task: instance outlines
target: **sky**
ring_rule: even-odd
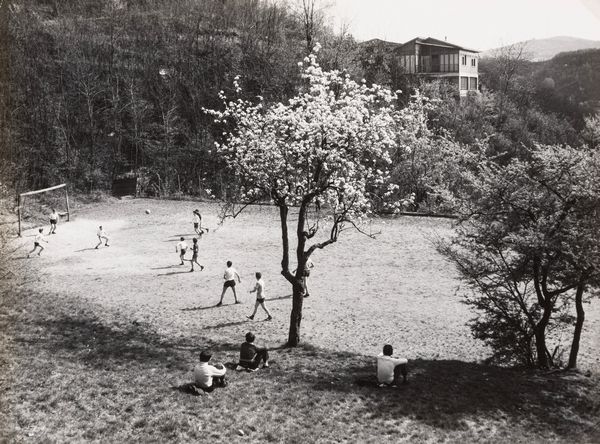
[[[432,37],[481,51],[521,41],[559,36],[568,36],[600,41],[600,0],[332,0],[321,2],[329,5],[325,11],[333,17],[333,23],[338,30],[341,23],[346,24],[350,33],[360,42],[374,38],[403,43],[415,37]]]

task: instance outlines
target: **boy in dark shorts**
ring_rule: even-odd
[[[260,272],[256,272],[255,275],[257,281],[255,286],[253,290],[250,290],[250,293],[256,292],[257,296],[253,313],[247,317],[251,320],[253,320],[259,306],[261,306],[268,316],[266,319],[268,321],[272,320],[272,316],[264,304],[265,300],[264,282],[262,279],[262,275]]]
[[[241,283],[241,279],[236,269],[232,267],[232,262],[227,260],[227,267],[224,273],[223,277],[225,281],[223,285],[223,288],[219,303],[215,306],[222,306],[223,298],[227,289],[228,288],[232,288],[233,293],[236,305],[239,303],[236,292],[235,285],[236,285],[235,278],[237,277],[238,282]]]
[[[201,271],[204,269],[204,266],[198,263],[197,261],[199,249],[198,243],[198,239],[197,238],[193,238],[192,251],[192,259],[190,260],[191,264],[191,267],[190,272],[194,272],[194,263],[195,263],[199,266]],[[201,236],[203,234],[200,234],[200,238]]]
[[[268,349],[265,347],[259,347],[254,344],[255,336],[252,332],[248,332],[245,337],[246,341],[240,347],[240,358],[239,362],[236,366],[236,370],[246,369],[250,371],[256,371],[258,368],[261,362],[263,362],[263,368],[269,368],[269,358]]]
[[[308,288],[308,278],[310,275],[311,269],[314,268],[314,264],[310,258],[308,258],[306,262],[305,267],[303,271],[303,278],[304,294],[304,298],[308,297],[310,296]]]
[[[42,251],[44,250],[44,248],[41,244],[42,241],[48,243],[48,241],[44,239],[43,232],[43,228],[39,228],[38,233],[35,237],[34,242],[34,246],[33,250],[30,251],[27,256],[29,258],[31,254],[35,252],[38,247],[39,249],[38,256],[40,256]]]
[[[185,241],[184,237],[180,237],[180,241],[176,245],[176,252],[179,252],[180,260],[181,261],[180,265],[184,265],[184,257],[188,247],[187,243]]]
[[[107,234],[104,230],[102,226],[99,226],[98,230],[97,231],[97,236],[99,240],[99,242],[95,247],[95,249],[97,249],[102,245],[103,239],[104,241],[104,245],[108,247],[109,245],[108,243],[109,239]]]
[[[204,233],[203,232],[201,226],[201,222],[202,218],[200,213],[198,209],[197,209],[193,211],[194,218],[193,221],[194,229],[195,233],[200,235]]]
[[[53,208],[49,218],[50,218],[50,229],[49,234],[55,234],[56,227],[59,219],[59,215],[54,208]]]

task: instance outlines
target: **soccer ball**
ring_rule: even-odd
[[[145,212],[146,214],[150,214],[150,210],[148,209],[146,209]]]

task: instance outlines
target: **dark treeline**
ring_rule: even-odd
[[[1,3],[0,10],[0,62],[0,154],[2,158],[0,177],[18,192],[66,182],[79,191],[109,190],[113,179],[127,175],[137,175],[143,193],[166,196],[179,194],[223,197],[229,181],[212,144],[219,130],[201,108],[220,108],[219,90],[233,98],[233,80],[238,75],[245,97],[262,96],[268,102],[287,100],[299,90],[298,64],[317,41],[323,46],[319,59],[323,68],[345,69],[351,76],[402,90],[401,103],[406,105],[416,88],[435,101],[429,112],[429,126],[437,135],[442,133],[465,145],[486,139],[489,154],[505,160],[526,155],[536,143],[580,145],[585,116],[591,111],[561,93],[565,90],[548,83],[546,71],[537,71],[514,47],[492,59],[482,60],[480,70],[483,93],[458,101],[456,92],[442,83],[423,83],[417,78],[404,75],[392,56],[394,45],[379,41],[357,44],[349,34],[332,31],[316,0],[285,2],[258,0],[177,0],[166,2],[154,0],[28,0]],[[431,188],[431,172],[439,168],[439,150],[434,143],[397,160],[396,179],[400,196],[415,195],[414,211],[436,205],[426,199]]]
[[[128,174],[138,174],[145,192],[157,194],[201,194],[211,190],[220,195],[223,181],[221,164],[213,154],[213,140],[210,133],[211,120],[201,109],[219,107],[219,90],[232,97],[233,78],[239,74],[245,95],[263,97],[268,101],[284,100],[295,92],[299,80],[297,63],[306,55],[308,45],[318,41],[327,45],[325,55],[330,66],[340,65],[343,49],[355,45],[351,39],[334,35],[323,23],[318,11],[291,8],[286,4],[256,0],[179,0],[167,2],[147,0],[120,1],[116,0],[74,1],[31,0],[22,2],[3,2],[2,17],[3,60],[0,80],[3,93],[1,112],[3,177],[7,177],[17,190],[35,189],[65,181],[80,191],[107,190],[114,178]]]

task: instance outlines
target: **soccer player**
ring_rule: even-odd
[[[196,263],[200,267],[201,272],[204,268],[205,267],[197,262],[199,248],[198,245],[198,240],[197,238],[193,238],[192,251],[192,259],[190,260],[191,264],[191,267],[190,272],[194,272],[194,263]],[[200,238],[202,236],[201,232],[200,234]]]
[[[253,290],[250,290],[250,293],[256,292],[257,293],[255,305],[253,313],[247,317],[251,320],[253,320],[259,306],[261,306],[267,315],[266,321],[272,320],[272,317],[265,305],[265,299],[264,282],[262,278],[262,274],[260,272],[256,272],[255,275],[257,281],[255,286]]]
[[[55,234],[56,227],[59,219],[59,215],[53,207],[51,215],[49,216],[50,220],[50,229],[49,234]]]
[[[180,251],[179,252],[181,263],[180,265],[184,265],[184,257],[188,247],[187,243],[185,241],[184,237],[180,237],[180,241],[176,245],[176,252]],[[193,268],[193,263],[192,266]]]
[[[42,241],[48,243],[48,242],[44,237],[43,232],[43,228],[39,228],[38,233],[35,237],[34,242],[34,246],[33,250],[28,253],[27,257],[29,258],[31,254],[35,252],[38,247],[39,249],[38,256],[40,256],[42,251],[44,250],[44,248],[41,244]]]
[[[202,217],[198,209],[195,209],[193,212],[194,217],[193,221],[194,227],[195,232],[200,235],[203,234],[202,228],[201,225]]]
[[[237,277],[238,282],[241,283],[241,279],[236,269],[232,265],[232,261],[227,261],[227,267],[224,273],[223,277],[225,281],[223,285],[223,288],[219,303],[215,306],[221,306],[227,288],[232,288],[233,293],[236,304],[240,303],[237,298],[236,290],[235,288],[236,284],[235,279]]]
[[[99,242],[95,247],[95,249],[98,249],[101,244],[102,246],[103,238],[105,242],[104,241],[105,246],[109,246],[108,244],[109,238],[107,234],[104,230],[102,226],[99,226],[99,228],[97,231],[97,236],[99,240]]]
[[[305,264],[305,267],[303,273],[303,275],[304,298],[310,297],[308,286],[307,287],[308,281],[308,277],[310,276],[311,270],[313,267],[314,269],[314,264],[310,258],[308,258]]]

